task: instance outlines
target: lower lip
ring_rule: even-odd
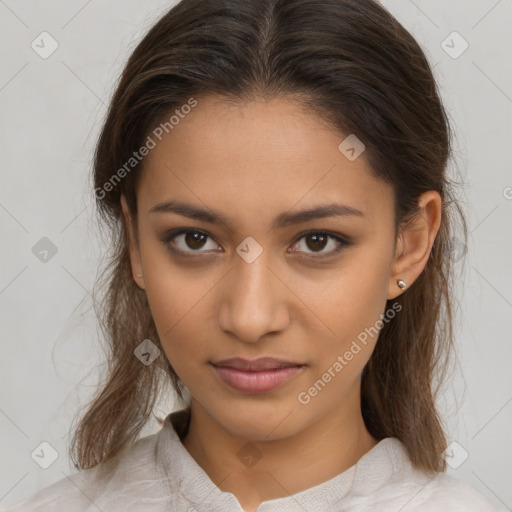
[[[300,367],[291,367],[261,371],[247,371],[239,370],[227,367],[219,367],[212,365],[215,371],[224,382],[235,390],[247,393],[261,393],[270,391],[282,385],[293,377],[304,368]]]

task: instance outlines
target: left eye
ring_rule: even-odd
[[[212,237],[202,230],[192,229],[178,229],[168,233],[161,239],[172,251],[183,254],[202,253],[200,252],[218,251],[218,245],[214,242]],[[350,245],[347,241],[337,235],[322,231],[311,231],[301,235],[293,245],[295,249],[290,252],[305,252],[312,255],[319,254],[321,258],[325,255],[330,256],[337,253],[345,246]],[[208,248],[208,238],[212,241],[212,246]],[[330,245],[332,246],[330,250],[325,251],[323,250]],[[312,250],[309,253],[306,249]],[[305,242],[301,242],[304,238]]]
[[[312,231],[301,236],[295,244],[295,246],[310,249],[313,251],[306,254],[316,254],[320,253],[322,256],[326,254],[329,255],[335,254],[341,250],[344,245],[349,245],[341,237],[324,232],[316,232]],[[321,252],[326,246],[329,246],[329,242],[333,242],[331,244],[332,249]],[[306,242],[301,245],[300,241],[304,239]]]

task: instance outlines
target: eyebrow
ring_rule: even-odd
[[[335,217],[345,217],[349,216],[364,217],[364,213],[356,208],[347,205],[336,203],[330,203],[313,207],[309,209],[296,212],[283,212],[276,217],[272,224],[271,230],[274,230],[316,219]],[[231,228],[231,221],[218,211],[207,209],[188,203],[173,200],[169,200],[152,207],[148,213],[173,213],[193,219],[214,224],[223,224]]]

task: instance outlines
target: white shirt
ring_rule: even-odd
[[[159,432],[140,439],[112,459],[87,470],[81,470],[40,491],[29,499],[11,508],[6,512],[222,512],[229,511],[244,512],[235,495],[220,490],[191,456],[181,442],[188,426],[190,409],[186,408],[169,414]],[[444,473],[427,473],[414,469],[403,445],[397,438],[385,438],[364,455],[355,465],[325,482],[292,495],[262,502],[256,512],[479,512],[497,512],[495,508],[470,486]]]

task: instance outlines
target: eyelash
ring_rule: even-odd
[[[299,256],[300,258],[317,260],[325,258],[331,258],[343,250],[343,249],[352,244],[347,239],[337,234],[322,230],[311,230],[300,234],[299,234],[292,245],[294,245],[302,239],[310,235],[323,235],[335,240],[339,245],[337,248],[327,253],[305,253],[309,256]],[[203,230],[188,228],[178,228],[165,233],[160,239],[173,253],[187,257],[201,257],[200,253],[205,251],[195,250],[197,251],[183,251],[172,246],[171,241],[178,236],[182,234],[188,234],[193,233],[203,235],[213,240],[213,237]]]

